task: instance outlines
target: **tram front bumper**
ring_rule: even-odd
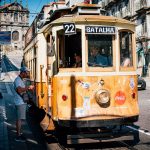
[[[138,119],[139,116],[137,115],[138,116],[126,117],[119,118],[113,119],[93,120],[59,120],[57,121],[57,125],[60,127],[71,128],[69,127],[74,128],[78,128],[97,127],[97,128],[100,127],[110,126],[111,124],[111,126],[118,125],[130,125],[139,120]]]

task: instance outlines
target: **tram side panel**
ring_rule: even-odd
[[[107,120],[112,120],[118,119],[118,124],[126,124],[136,122],[139,114],[137,95],[137,80],[136,76],[131,75],[127,76],[95,77],[73,77],[75,76],[69,77],[54,77],[53,82],[52,110],[52,118],[57,122],[58,120],[69,121],[76,121],[80,120],[81,121],[92,120],[94,121],[101,120],[105,121],[106,119],[105,125],[107,125]],[[124,119],[129,117],[126,121]],[[99,83],[103,81],[105,83]]]
[[[46,81],[46,76],[47,60],[46,62],[47,58],[47,45],[46,40],[43,34],[41,33],[37,35],[37,42],[38,40],[37,45],[38,43],[36,55],[37,56],[36,63],[37,61],[36,66],[36,93],[39,107],[46,107],[47,103],[46,102],[47,98]]]
[[[47,113],[48,111],[48,100],[47,83],[47,78],[46,74],[47,64],[47,43],[45,38],[43,34],[44,33],[41,33],[37,34],[36,57],[36,70],[35,74],[37,75],[35,77],[36,81],[35,79],[36,89],[36,98],[38,107],[43,108]],[[46,130],[49,123],[49,121],[47,117],[45,118],[44,119],[41,124],[44,130]]]

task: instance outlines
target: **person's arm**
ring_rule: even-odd
[[[129,58],[125,58],[122,64],[123,67],[129,67],[131,65],[130,60]]]
[[[20,86],[16,88],[17,93],[21,94],[22,93],[28,91],[28,87],[20,87]]]
[[[20,94],[29,90],[33,90],[35,88],[33,87],[35,86],[31,85],[27,87],[22,87],[18,86],[16,89],[16,91]]]

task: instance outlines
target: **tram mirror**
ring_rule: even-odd
[[[54,37],[51,33],[50,35],[48,35],[46,39],[47,41],[47,56],[51,56],[51,57],[55,55],[55,41],[54,43],[55,39],[55,35]]]
[[[53,56],[55,55],[55,46],[53,42],[51,46],[49,42],[47,45],[47,55],[52,57]]]

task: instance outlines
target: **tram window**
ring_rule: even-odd
[[[88,35],[88,66],[95,67],[95,66],[98,67],[110,67],[114,64],[112,62],[113,59],[113,55],[111,54],[113,54],[112,50],[113,44],[112,46],[113,35],[96,35],[90,34],[92,35]]]
[[[120,65],[123,67],[129,67],[133,66],[133,61],[132,46],[132,33],[130,32],[124,31],[119,33],[120,43]]]
[[[64,35],[64,32],[60,31],[58,33],[59,49],[58,47],[59,51],[59,68],[71,68],[82,67],[82,57],[81,40],[81,30],[78,29],[76,34],[72,35]]]

